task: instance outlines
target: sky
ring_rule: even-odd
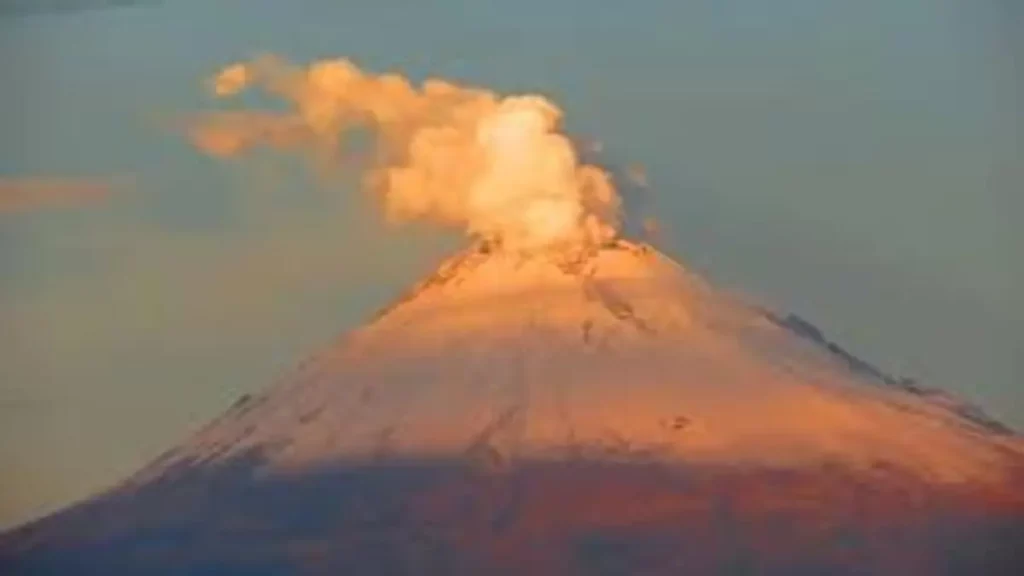
[[[177,118],[212,107],[202,81],[226,64],[269,51],[299,63],[327,57],[348,57],[366,69],[457,80],[506,92],[537,92],[559,102],[571,131],[601,140],[611,162],[644,165],[652,192],[635,203],[660,220],[658,247],[723,287],[780,310],[796,312],[823,328],[831,339],[886,369],[965,396],[1014,427],[1024,429],[1024,238],[1017,221],[1024,212],[1022,8],[1012,0],[780,0],[608,2],[591,0],[308,2],[179,0],[142,7],[18,16],[0,12],[0,515],[0,527],[14,525],[86,496],[128,474],[222,411],[239,395],[265,388],[341,333],[360,324],[456,247],[461,238],[413,226],[396,229],[383,223],[374,200],[351,185],[319,186],[295,158],[260,156],[223,163],[197,153],[177,129]]]

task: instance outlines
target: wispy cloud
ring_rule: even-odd
[[[246,111],[232,111],[230,112],[217,112],[201,115],[195,115],[187,119],[185,130],[192,143],[200,150],[212,156],[223,158],[235,157],[248,149],[261,145],[280,150],[296,149],[304,145],[315,146],[315,134],[300,119],[270,112]]]
[[[0,214],[31,211],[40,209],[53,208],[92,203],[103,200],[126,184],[123,178],[63,177],[38,176],[36,177],[0,177]]]

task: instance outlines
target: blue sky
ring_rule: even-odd
[[[1011,0],[709,1],[567,1],[307,2],[182,0],[144,8],[0,19],[0,178],[61,177],[121,183],[101,201],[0,213],[0,526],[24,520],[96,490],[130,472],[223,409],[238,395],[265,387],[307,355],[371,314],[453,247],[458,239],[418,229],[396,231],[380,224],[371,201],[354,189],[316,189],[295,161],[275,157],[221,165],[196,153],[169,127],[177,115],[208,107],[200,81],[226,63],[268,51],[299,61],[343,55],[372,70],[399,70],[415,78],[441,76],[506,91],[535,91],[551,96],[566,110],[570,129],[600,138],[613,162],[646,166],[654,193],[650,204],[666,230],[661,248],[730,290],[810,318],[843,345],[886,368],[962,394],[1018,428],[1024,426],[1024,354],[1020,215],[1023,211],[1020,9]]]

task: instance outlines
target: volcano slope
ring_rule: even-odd
[[[454,257],[397,303],[298,368],[294,375],[257,396],[242,398],[217,420],[118,486],[97,497],[0,537],[0,573],[17,575],[537,574],[1019,574],[1024,562],[1024,446],[1019,436],[949,395],[889,377],[828,340],[815,327],[793,316],[783,318],[723,294],[649,246],[617,240],[586,252],[518,254],[484,242]]]

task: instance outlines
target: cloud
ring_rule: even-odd
[[[277,114],[254,111],[230,111],[228,112],[211,113],[186,119],[188,137],[194,146],[208,155],[222,159],[235,157],[256,146],[261,145],[282,151],[298,149],[311,141],[313,133],[300,119]]]
[[[224,67],[206,86],[216,98],[233,98],[252,88],[285,102],[289,109],[283,112],[242,110],[201,113],[187,119],[186,134],[196,149],[216,158],[234,158],[258,146],[307,154],[322,163],[359,168],[364,187],[381,199],[387,219],[392,222],[423,221],[463,229],[470,236],[494,240],[513,249],[531,249],[555,245],[593,245],[617,234],[621,201],[608,172],[581,159],[574,142],[561,131],[562,110],[541,95],[499,95],[490,90],[431,79],[416,87],[399,74],[369,74],[345,59],[317,61],[306,67],[292,65],[272,56],[265,56]]]
[[[0,177],[0,213],[15,213],[93,203],[104,200],[124,184],[120,179],[106,178],[40,177]]]

